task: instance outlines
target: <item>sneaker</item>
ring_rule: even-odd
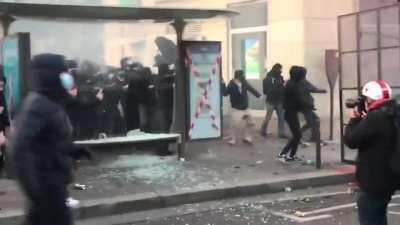
[[[296,156],[292,157],[294,161],[299,162],[303,162],[304,160],[303,159]]]
[[[304,160],[296,156],[292,157],[290,156],[288,156],[284,158],[284,161],[287,162],[301,162]]]
[[[227,143],[232,146],[236,145],[236,140],[232,140],[234,139],[231,140]]]
[[[285,154],[279,153],[277,157],[278,160],[284,159],[286,156]]]
[[[287,163],[294,162],[294,158],[289,156],[286,156],[283,158],[279,160],[285,163]]]
[[[252,138],[248,137],[246,138],[245,139],[244,137],[243,142],[250,145],[254,145],[253,144]]]
[[[80,202],[79,200],[74,199],[71,197],[70,197],[66,199],[66,205],[71,208],[77,208],[79,206]]]

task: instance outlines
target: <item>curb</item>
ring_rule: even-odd
[[[322,172],[298,175],[283,179],[272,181],[261,181],[247,182],[237,186],[233,186],[217,187],[213,189],[182,193],[152,193],[133,195],[127,195],[101,199],[83,201],[78,209],[74,210],[75,219],[84,219],[114,215],[174,206],[209,201],[214,201],[220,199],[243,197],[257,195],[283,192],[286,187],[291,187],[292,190],[348,183],[354,180],[354,173],[341,173],[329,172]],[[24,214],[22,210],[3,212],[0,216],[0,225],[9,225],[20,224],[24,219]]]

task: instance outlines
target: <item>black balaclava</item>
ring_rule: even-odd
[[[307,71],[306,68],[299,66],[292,66],[290,70],[290,79],[296,82],[298,82],[305,79]]]
[[[62,85],[60,77],[60,74],[67,71],[67,67],[65,61],[65,57],[61,55],[54,54],[47,53],[34,56],[31,62],[30,68],[30,72],[29,87],[31,91],[37,92],[48,97],[52,101],[59,104],[63,104],[63,103],[69,96],[67,91]]]

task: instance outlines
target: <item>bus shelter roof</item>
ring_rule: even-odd
[[[7,17],[36,19],[55,20],[116,20],[123,21],[146,20],[153,20],[157,22],[166,22],[178,19],[207,19],[220,16],[229,17],[237,15],[238,13],[230,10],[216,9],[198,9],[176,8],[137,7],[120,7],[98,6],[65,5],[45,4],[6,3],[4,2],[0,2],[0,15]]]

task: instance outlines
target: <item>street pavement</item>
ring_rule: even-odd
[[[130,212],[188,203],[212,200],[226,197],[250,195],[283,191],[286,186],[296,189],[324,185],[324,182],[332,183],[345,182],[337,176],[354,172],[354,168],[340,163],[340,150],[338,141],[331,142],[322,148],[322,154],[323,170],[316,170],[313,161],[315,157],[315,145],[299,149],[299,155],[306,161],[287,164],[277,161],[276,156],[288,140],[278,138],[274,134],[265,139],[259,136],[257,130],[254,130],[254,145],[248,145],[239,142],[237,146],[229,146],[226,139],[204,142],[190,143],[187,149],[186,161],[177,161],[176,156],[164,157],[156,156],[152,151],[150,146],[142,146],[141,150],[134,148],[99,150],[94,152],[95,158],[94,162],[83,161],[79,163],[75,172],[74,182],[85,185],[86,189],[82,190],[71,187],[70,193],[72,197],[81,200],[78,218]],[[22,216],[25,203],[23,197],[14,181],[0,178],[0,224],[10,225],[10,220]],[[320,178],[327,178],[322,184]]]
[[[347,186],[342,185],[340,186],[334,186],[268,195],[217,201],[218,202],[207,202],[176,207],[110,217],[98,218],[78,222],[77,225],[115,225],[119,224],[132,225],[244,225],[261,225],[265,224],[276,225],[292,225],[296,224],[313,225],[353,225],[357,224],[356,194],[349,191]],[[400,224],[400,195],[395,195],[389,208],[389,224]]]

